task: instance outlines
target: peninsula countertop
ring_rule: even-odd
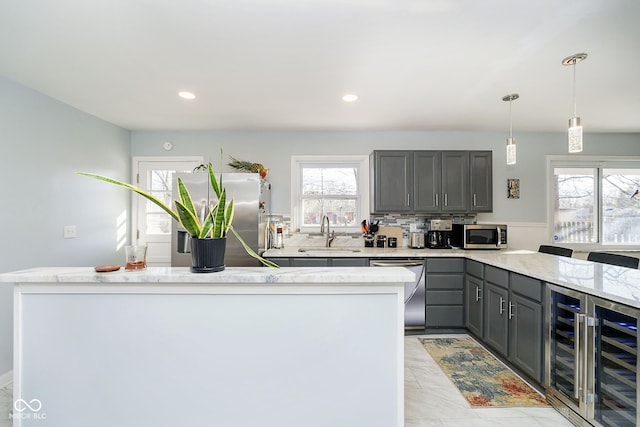
[[[281,268],[255,267],[227,267],[224,271],[213,273],[191,273],[188,267],[152,267],[139,271],[126,271],[122,269],[114,272],[98,273],[91,267],[41,267],[0,274],[0,282],[51,284],[98,284],[102,283],[155,284],[187,283],[192,285],[257,284],[331,284],[348,283],[352,285],[366,285],[375,286],[414,280],[414,274],[406,269],[400,267],[374,271],[366,267],[314,268],[292,267]]]
[[[526,250],[511,249],[491,250],[427,249],[395,248],[362,248],[355,252],[342,251],[328,252],[322,256],[329,257],[387,258],[423,258],[446,257],[461,257],[472,260],[575,290],[640,309],[640,270],[592,262],[575,258],[563,257]],[[313,257],[315,252],[299,252],[298,248],[270,249],[263,255],[268,258],[293,257]],[[386,269],[376,269],[381,272]],[[323,248],[317,248],[321,252]]]

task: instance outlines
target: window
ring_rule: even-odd
[[[555,242],[567,244],[583,244],[589,246],[607,246],[607,248],[623,248],[640,244],[640,194],[636,193],[640,187],[640,158],[623,160],[617,159],[595,161],[584,158],[574,160],[563,158],[550,158],[550,164],[552,207],[552,237]]]
[[[321,224],[322,218],[326,215],[329,219],[332,229],[348,232],[360,230],[360,223],[368,211],[368,158],[361,156],[292,156],[292,202],[294,227],[304,231],[317,231]]]

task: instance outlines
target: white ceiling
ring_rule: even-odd
[[[509,105],[501,97],[517,91],[521,98],[513,102],[513,130],[564,131],[573,112],[573,68],[560,65],[564,57],[585,51],[590,57],[576,66],[577,111],[587,132],[640,132],[640,0],[175,0],[1,0],[0,5],[0,74],[91,114],[128,129],[359,130],[476,130],[509,131]],[[176,97],[179,90],[190,90],[198,96],[193,102]],[[347,92],[358,93],[360,100],[346,105],[340,97]]]

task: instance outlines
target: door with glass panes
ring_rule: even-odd
[[[152,266],[171,266],[171,236],[172,218],[156,205],[144,198],[134,193],[132,201],[133,222],[132,231],[132,242],[136,244],[147,244],[147,265]],[[170,205],[172,200],[172,181],[174,172],[190,172],[204,161],[201,157],[161,158],[145,158],[139,157],[133,159],[133,171],[134,183],[142,189],[154,195]]]

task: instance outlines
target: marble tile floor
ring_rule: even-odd
[[[571,427],[573,425],[552,408],[480,408],[474,409],[470,406],[429,355],[418,340],[418,336],[406,336],[405,341],[405,427],[496,427],[505,426],[532,427],[536,426]],[[12,384],[0,388],[0,427],[11,427],[10,411],[12,410]]]
[[[472,408],[465,400],[457,389],[440,369],[417,339],[424,336],[405,336],[405,427],[477,427],[484,426],[498,427],[503,426],[536,427],[574,427],[571,423],[551,407],[545,408]]]

